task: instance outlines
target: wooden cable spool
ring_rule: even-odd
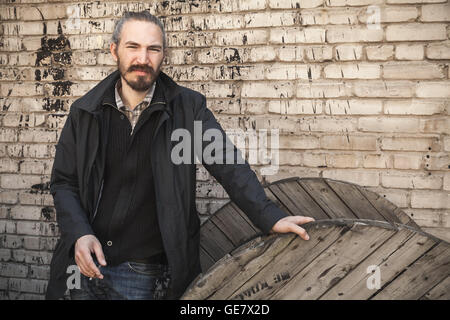
[[[311,237],[308,242],[293,234],[263,236],[236,205],[230,201],[201,226],[201,259],[203,271],[189,286],[181,299],[405,299],[450,299],[450,244],[422,231],[417,224],[402,211],[382,197],[355,184],[320,178],[289,178],[272,183],[265,187],[267,196],[288,213],[315,217],[316,221],[303,226]],[[380,286],[371,287],[369,282],[371,275],[370,268],[379,273]]]

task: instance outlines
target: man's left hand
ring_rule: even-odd
[[[298,216],[289,216],[279,220],[271,229],[271,233],[286,233],[291,232],[295,233],[305,240],[309,240],[309,236],[305,230],[298,225],[300,225],[314,221],[316,220],[312,217]]]

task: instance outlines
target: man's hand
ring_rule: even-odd
[[[292,232],[298,234],[301,238],[305,240],[309,240],[309,236],[304,229],[299,226],[300,225],[314,221],[316,220],[312,217],[298,216],[289,216],[279,220],[272,228],[270,233],[285,233]]]
[[[98,261],[102,266],[106,266],[106,261],[102,249],[102,247],[98,239],[93,235],[86,235],[81,237],[76,241],[75,248],[75,260],[82,274],[88,277],[92,278],[96,277],[103,280],[103,276],[100,271],[95,264],[90,253],[94,252],[96,256]]]

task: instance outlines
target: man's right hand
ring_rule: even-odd
[[[81,237],[76,241],[75,246],[75,260],[82,274],[88,277],[92,278],[96,277],[103,280],[103,276],[100,272],[93,260],[91,253],[95,253],[97,260],[102,266],[106,266],[106,263],[101,244],[97,238],[93,235],[86,235]]]

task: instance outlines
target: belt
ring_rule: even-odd
[[[158,254],[156,254],[146,258],[136,259],[131,259],[128,261],[132,262],[141,263],[152,264],[156,263],[161,264],[167,264],[167,258],[164,252]]]

